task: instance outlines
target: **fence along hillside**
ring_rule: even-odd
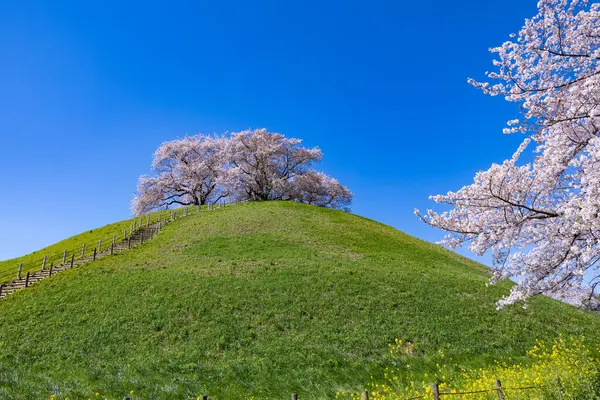
[[[193,207],[182,207],[172,210],[159,211],[133,220],[127,229],[121,229],[122,225],[118,224],[110,233],[97,238],[86,240],[74,247],[57,252],[51,252],[31,261],[18,263],[14,268],[5,269],[0,271],[0,290],[0,299],[62,271],[73,268],[100,258],[120,252],[142,244],[146,241],[151,239],[167,224],[177,219],[188,215]],[[206,206],[207,211],[218,207],[223,207],[225,203]],[[200,212],[201,206],[196,206],[196,212]]]
[[[440,392],[439,388],[437,384],[433,384],[426,394],[414,397],[398,398],[400,400],[415,400],[419,399],[428,400],[441,400],[444,398],[461,400],[490,400],[529,399],[534,395],[540,395],[539,391],[545,387],[541,386],[520,387],[514,388],[502,387],[500,380],[496,379],[494,388],[475,391],[460,391]],[[370,395],[368,391],[364,391],[360,397],[361,400],[370,400]],[[207,395],[197,396],[197,400],[213,400]],[[559,399],[563,399],[563,394],[558,386],[556,393]],[[295,393],[291,395],[291,400],[299,400],[299,395]],[[124,397],[124,400],[132,400],[132,397]],[[353,400],[358,400],[358,398],[353,396]]]

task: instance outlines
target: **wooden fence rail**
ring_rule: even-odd
[[[21,289],[26,288],[39,281],[67,269],[108,256],[144,243],[151,239],[162,230],[166,224],[180,217],[189,216],[189,207],[184,207],[159,213],[153,222],[150,215],[134,219],[128,231],[123,229],[123,240],[117,243],[116,239],[120,232],[111,232],[109,236],[90,243],[84,243],[73,249],[65,249],[54,254],[45,255],[40,260],[27,263],[20,263],[16,271],[16,279],[9,282],[0,283],[0,299],[5,297]],[[209,211],[232,203],[222,202],[217,205],[206,206]],[[9,276],[0,272],[0,278]],[[197,212],[201,212],[201,207],[197,207]],[[67,260],[70,253],[69,263]],[[22,277],[25,271],[26,276]]]
[[[543,388],[543,386],[536,386],[513,388],[503,388],[501,384],[500,380],[496,379],[494,388],[483,390],[456,392],[439,392],[439,384],[433,384],[431,387],[432,394],[428,394],[415,397],[405,398],[401,400],[413,400],[431,398],[434,400],[439,400],[443,397],[448,396],[463,396],[472,394],[495,393],[498,399],[499,400],[510,400],[505,397],[504,391],[523,391]],[[364,391],[362,394],[362,400],[369,400],[370,396],[369,391]],[[299,400],[299,395],[295,393],[291,395],[291,400]],[[209,395],[203,395],[198,397],[203,400],[209,400]],[[130,397],[124,397],[124,400],[134,400]]]

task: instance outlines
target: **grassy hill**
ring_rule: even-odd
[[[288,202],[241,204],[185,217],[166,226],[159,237],[140,247],[58,275],[0,301],[0,398],[20,399],[47,398],[52,394],[69,399],[88,398],[98,391],[102,398],[121,399],[132,390],[140,398],[186,399],[205,393],[220,399],[242,398],[246,395],[284,399],[296,391],[304,399],[333,397],[338,390],[361,390],[373,374],[376,378],[392,361],[386,357],[388,346],[396,338],[413,341],[416,354],[410,373],[426,373],[439,359],[439,349],[460,366],[483,366],[494,360],[518,359],[539,339],[551,339],[560,335],[586,335],[588,341],[600,342],[600,317],[545,298],[535,298],[526,310],[517,306],[498,313],[494,302],[508,291],[509,283],[487,287],[486,269],[472,261],[378,223],[352,214]]]

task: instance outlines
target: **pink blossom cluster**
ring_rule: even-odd
[[[518,282],[508,296],[498,302],[499,308],[521,301],[539,293],[564,298],[574,293],[584,293],[582,306],[598,307],[596,288],[600,280],[600,143],[600,3],[591,4],[584,0],[541,0],[538,4],[538,14],[526,21],[520,32],[499,47],[489,49],[498,56],[494,62],[495,70],[486,75],[496,83],[469,81],[491,96],[502,95],[508,101],[518,103],[522,110],[522,118],[509,121],[505,133],[521,133],[526,137],[512,158],[476,174],[473,183],[457,191],[431,197],[435,202],[447,205],[447,211],[437,212],[430,210],[424,215],[415,211],[426,223],[449,232],[442,243],[451,247],[465,246],[478,255],[491,251],[496,269],[493,280],[512,278]],[[530,163],[519,163],[528,147],[534,156]]]
[[[175,205],[201,205],[215,203],[224,198],[238,201],[257,200],[292,200],[320,206],[348,210],[353,194],[333,178],[310,168],[322,159],[322,152],[317,148],[302,148],[300,139],[288,138],[281,134],[268,132],[264,129],[242,131],[225,136],[197,135],[163,143],[155,152],[152,166],[153,176],[144,175],[139,178],[137,192],[132,202],[132,212],[136,215],[141,215],[160,208]]]

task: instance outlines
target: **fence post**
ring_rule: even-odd
[[[52,274],[53,270],[53,263],[51,263],[49,271],[49,278]]]
[[[292,400],[298,400],[298,395],[296,394],[292,394]]]
[[[47,258],[46,254],[43,259],[42,270],[42,271],[45,270],[45,269]]]
[[[27,272],[25,282],[25,288],[27,288],[29,284],[29,282],[30,272]]]
[[[18,275],[18,280],[22,279],[21,278],[22,269],[23,265],[22,263],[19,264]]]
[[[70,268],[73,268],[74,262],[74,252],[71,257],[70,266]]]
[[[114,246],[116,242],[116,235],[113,235],[112,244]]]
[[[115,242],[111,243],[110,254],[113,255],[114,253],[114,243]]]
[[[127,243],[128,241],[128,249],[132,248],[131,247],[131,236],[129,237]]]
[[[126,229],[125,229],[123,233],[124,233],[123,240],[125,240],[127,236]]]
[[[496,379],[495,381],[496,389],[498,395],[498,399],[501,400],[505,400],[502,390],[501,384],[500,380]]]
[[[363,394],[363,400],[369,400],[369,396],[368,391],[364,391]]]
[[[141,244],[143,244],[144,240],[144,234],[142,230],[141,235]]]
[[[66,263],[67,252],[66,248],[63,253],[63,264]]]
[[[93,261],[97,260],[96,259],[96,253],[97,249],[95,248],[94,247],[93,254]]]
[[[4,285],[5,284],[0,284],[0,297],[1,297]]]
[[[82,247],[81,257],[83,258],[85,253],[85,244],[83,244]]]
[[[149,227],[149,222],[150,218],[149,214],[146,219],[146,227]]]
[[[439,389],[438,385],[437,383],[432,385],[432,388],[434,400],[440,400]]]
[[[98,248],[98,252],[101,252],[102,250],[102,239],[100,239],[99,242]]]

